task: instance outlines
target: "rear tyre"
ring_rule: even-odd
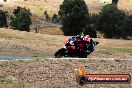
[[[58,58],[65,57],[66,53],[65,54],[66,49],[64,48],[62,48],[60,49],[56,52],[54,56],[56,57],[54,58]]]

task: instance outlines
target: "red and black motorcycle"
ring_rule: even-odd
[[[96,45],[100,43],[95,41],[94,41],[87,35],[83,37],[74,36],[69,38],[65,41],[65,45],[64,48],[59,49],[55,54],[55,56],[54,54],[55,58],[68,57],[74,57],[83,58],[87,58],[88,55],[92,52],[93,52]]]

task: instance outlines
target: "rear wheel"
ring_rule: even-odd
[[[62,48],[60,49],[56,52],[54,56],[56,57],[54,58],[58,58],[65,57],[66,53],[65,54],[66,49],[64,48]]]

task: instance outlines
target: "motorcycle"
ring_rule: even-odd
[[[74,57],[83,58],[87,58],[87,57],[90,53],[94,51],[95,47],[95,46],[99,44],[99,42],[95,41],[94,42],[91,38],[89,43],[89,41],[83,41],[80,37],[80,39],[75,38],[77,37],[73,37],[71,40],[66,43],[65,44],[64,48],[59,49],[55,54],[55,56],[54,54],[55,58],[68,57]]]

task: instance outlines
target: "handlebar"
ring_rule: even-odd
[[[95,45],[98,45],[100,43],[96,41],[95,40]]]

